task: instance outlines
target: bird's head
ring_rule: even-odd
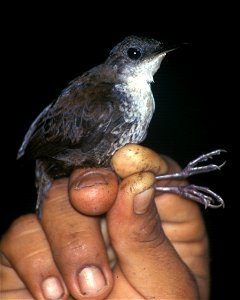
[[[108,58],[106,61],[106,65],[110,66],[115,73],[124,81],[130,78],[140,78],[148,82],[152,82],[154,74],[157,72],[163,59],[168,52],[175,50],[178,46],[167,46],[160,42],[154,39],[152,39],[134,36],[127,36],[123,41],[118,44],[112,49]]]

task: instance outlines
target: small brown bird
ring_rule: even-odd
[[[157,40],[133,36],[129,36],[113,48],[105,62],[89,70],[79,77],[70,82],[69,86],[65,88],[57,99],[45,108],[31,125],[18,152],[17,159],[25,155],[36,160],[36,181],[38,190],[37,211],[41,214],[41,206],[44,196],[50,187],[54,179],[68,176],[76,167],[110,167],[110,160],[116,150],[129,143],[140,143],[145,139],[148,127],[153,115],[155,106],[154,99],[151,89],[154,75],[158,70],[163,59],[168,52],[177,48],[173,47],[167,47]],[[201,203],[208,207],[219,207],[224,205],[223,200],[216,194],[207,188],[193,185],[182,187],[157,187],[156,189],[165,192],[173,192]],[[222,167],[212,164],[205,166],[196,166],[200,162],[205,161],[215,155],[219,154],[224,150],[217,150],[201,156],[197,159],[189,163],[187,167],[179,173],[156,176],[157,180],[169,178],[185,178],[193,174],[216,170]]]

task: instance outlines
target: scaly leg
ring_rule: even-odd
[[[193,185],[187,185],[189,186],[166,187],[156,187],[157,191],[174,193],[202,204],[206,207],[217,208],[223,206],[224,208],[224,202],[221,197],[206,187],[199,186]],[[182,170],[178,172],[171,174],[156,176],[156,180],[173,179],[184,179],[192,175],[197,174],[209,172],[221,169],[225,163],[225,162],[219,166],[215,164],[211,164],[203,166],[198,166],[199,163],[212,159],[214,155],[218,155],[227,151],[223,150],[216,150],[209,153],[202,155],[196,159],[192,161]]]

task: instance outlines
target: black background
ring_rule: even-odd
[[[237,211],[239,207],[234,191],[238,188],[233,182],[237,162],[233,158],[233,135],[236,140],[238,134],[235,104],[240,98],[232,93],[235,86],[234,73],[236,66],[235,51],[234,18],[226,9],[209,11],[208,7],[197,8],[176,9],[174,14],[171,8],[157,10],[152,6],[140,14],[135,10],[130,12],[127,6],[110,10],[104,14],[93,5],[93,8],[62,7],[61,13],[41,7],[31,8],[29,12],[18,11],[17,7],[6,10],[7,17],[3,24],[2,45],[2,98],[1,105],[2,175],[1,232],[4,232],[15,218],[34,209],[35,199],[34,176],[34,164],[17,162],[16,154],[24,135],[30,124],[42,109],[54,99],[67,84],[71,80],[85,71],[103,61],[112,47],[126,36],[132,34],[151,37],[163,41],[174,42],[188,42],[189,46],[168,54],[156,76],[153,90],[156,100],[156,109],[145,144],[158,152],[169,155],[183,166],[188,162],[203,153],[220,148],[229,151],[215,162],[227,161],[221,172],[192,177],[191,182],[202,185],[207,185],[222,196],[226,204],[225,209],[211,210],[202,209],[210,239],[212,278],[212,299],[226,298],[230,290],[234,292],[235,280],[232,272],[237,261],[237,250],[234,243],[238,234],[238,224]]]

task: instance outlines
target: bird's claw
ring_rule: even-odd
[[[218,195],[206,187],[194,185],[190,185],[186,186],[168,187],[159,187],[159,186],[155,188],[157,191],[174,193],[178,195],[182,196],[186,198],[202,204],[207,208],[209,207],[214,208],[224,207],[224,202],[222,198]]]
[[[223,152],[226,152],[226,150],[220,149],[213,151],[202,155],[197,158],[189,163],[185,168],[183,171],[183,172],[187,178],[188,177],[194,174],[196,174],[214,171],[216,170],[220,170],[224,165],[227,162],[223,162],[221,165],[211,164],[204,166],[196,166],[200,163],[206,161],[210,159],[213,159],[213,156],[218,155],[219,155]]]
[[[221,154],[222,152],[226,152],[226,150],[221,149],[217,149],[219,150],[216,150],[200,156],[194,160],[188,163],[188,165],[182,170],[178,172],[172,174],[168,174],[157,176],[156,177],[157,180],[170,179],[183,179],[195,174],[205,173],[217,170],[219,170],[223,167],[226,162],[223,162],[221,165],[211,164],[204,166],[197,166],[200,162],[206,161],[213,158],[213,156]]]
[[[206,187],[199,186],[193,185],[187,185],[189,186],[166,187],[159,187],[161,186],[155,187],[157,191],[174,193],[202,204],[206,207],[205,208],[209,207],[213,208],[224,207],[224,202],[221,197]],[[205,173],[217,170],[220,170],[224,166],[225,162],[220,165],[212,164],[207,165],[203,166],[198,166],[199,163],[206,161],[213,158],[213,156],[221,154],[227,150],[219,149],[202,155],[197,158],[189,163],[184,169],[180,171],[175,173],[156,176],[156,180],[173,179],[184,179],[192,175],[196,174]]]

